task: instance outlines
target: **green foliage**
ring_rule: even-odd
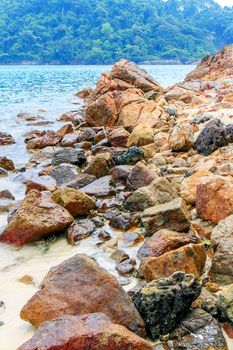
[[[226,7],[222,8],[212,0],[107,0],[2,0],[0,11],[0,63],[19,63],[25,61],[34,61],[40,63],[60,63],[64,64],[77,63],[93,64],[112,63],[123,57],[138,62],[145,60],[170,59],[180,60],[183,62],[200,59],[203,55],[214,52],[220,47],[233,41],[233,8]]]

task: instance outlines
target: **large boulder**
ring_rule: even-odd
[[[43,281],[41,288],[27,303],[21,311],[21,318],[30,322],[35,326],[38,326],[44,322],[66,314],[71,315],[80,315],[88,313],[103,312],[115,323],[123,325],[138,334],[144,336],[144,325],[142,320],[135,307],[126,293],[119,285],[116,279],[104,269],[99,266],[93,259],[87,256],[78,254],[59,265],[51,269]]]
[[[146,239],[142,246],[139,250],[137,256],[141,259],[148,257],[156,257],[161,255],[172,250],[174,250],[191,243],[198,243],[199,239],[195,236],[184,233],[173,231],[165,229],[161,229],[150,237]]]
[[[85,117],[86,121],[91,125],[96,126],[112,127],[116,125],[134,125],[141,122],[147,122],[151,125],[154,125],[161,113],[161,108],[157,106],[156,102],[147,100],[143,93],[153,91],[156,96],[163,91],[160,85],[142,69],[135,64],[125,60],[121,60],[114,65],[111,72],[102,74],[100,79],[97,84],[96,88],[91,95],[87,105]]]
[[[211,81],[220,79],[224,78],[228,78],[233,76],[232,68],[233,62],[233,44],[225,47],[213,56],[205,56],[202,60],[200,64],[190,73],[186,76],[186,81],[195,80],[204,80]]]
[[[141,263],[139,272],[140,276],[143,276],[147,281],[151,281],[163,277],[167,277],[177,271],[182,271],[189,274],[193,274],[196,278],[200,278],[204,268],[206,259],[206,253],[205,249],[204,244],[200,243],[201,244],[189,244],[175,250],[167,252],[160,256],[156,257],[152,257],[144,258]]]
[[[52,200],[63,207],[74,217],[88,214],[91,210],[95,208],[95,200],[87,195],[83,193],[78,190],[71,188],[64,187],[56,190],[51,196]]]
[[[46,238],[52,235],[58,234],[64,231],[72,222],[73,218],[65,208],[53,202],[47,194],[39,192],[38,190],[31,190],[22,202],[8,225],[5,229],[0,237],[1,242],[7,243],[19,246],[25,243],[37,241],[43,238]]]
[[[199,134],[197,139],[194,144],[194,149],[195,149],[200,153],[205,155],[209,155],[220,147],[225,146],[228,144],[226,129],[223,123],[218,119],[214,119],[209,122]]]
[[[40,326],[33,337],[19,348],[17,350],[36,350],[40,349],[53,350],[85,350],[83,349],[95,350],[153,350],[153,346],[148,342],[131,332],[126,328],[124,326],[112,323],[111,319],[102,313],[94,313],[78,316],[74,316],[68,315],[62,316],[50,322],[46,322]]]
[[[141,218],[142,219],[142,223],[146,230],[146,235],[150,236],[157,231],[161,229],[165,229],[174,230],[180,232],[182,232],[188,229],[190,225],[188,214],[188,210],[185,201],[180,198],[177,198],[171,201],[149,208],[143,211]]]
[[[152,182],[149,186],[142,187],[138,189],[126,200],[124,205],[127,210],[134,211],[142,211],[147,208],[160,204],[168,202],[178,197],[178,193],[174,185],[169,182],[166,178],[159,177]]]
[[[224,219],[229,215],[233,214],[233,179],[225,177],[218,176],[197,186],[196,197],[196,204],[197,214],[200,218],[211,221],[215,224]]]
[[[195,280],[193,275],[186,275],[181,272],[176,272],[171,277],[158,279],[147,284],[134,294],[133,297],[134,302],[142,317],[145,323],[147,333],[152,339],[156,339],[161,335],[165,335],[175,328],[175,327],[182,318],[189,310],[193,301],[200,295],[201,289],[201,285],[197,282]]]

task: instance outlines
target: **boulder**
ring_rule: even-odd
[[[39,191],[48,191],[52,192],[56,190],[56,180],[50,176],[48,175],[39,176],[37,175],[33,175],[33,176],[26,180],[26,192],[27,194],[30,190],[35,189]]]
[[[109,175],[110,169],[113,165],[112,157],[111,153],[106,153],[108,152],[104,153],[98,154],[97,155],[93,157],[85,169],[84,172],[90,175],[94,175],[97,178],[101,178],[101,177]]]
[[[143,158],[144,152],[137,147],[135,146],[133,146],[128,149],[128,150],[124,152],[120,155],[114,159],[116,165],[133,165],[135,164]]]
[[[67,236],[67,240],[69,244],[74,245],[81,240],[86,238],[90,236],[94,231],[96,227],[94,223],[91,220],[85,219],[77,221],[76,221],[68,228],[66,232]]]
[[[73,164],[79,166],[83,165],[85,162],[86,161],[85,154],[84,150],[79,149],[75,149],[67,147],[67,148],[58,149],[58,150],[54,152],[52,159],[52,165],[56,166],[59,165],[63,163],[69,164]]]
[[[40,326],[33,337],[19,348],[17,350],[36,350],[40,349],[53,350],[82,350],[87,349],[94,350],[153,350],[153,346],[148,342],[131,332],[126,328],[124,326],[112,323],[111,319],[102,313],[93,313],[78,316],[66,315],[49,322],[46,322]]]
[[[114,128],[107,133],[108,140],[113,147],[126,147],[126,145],[130,135],[128,131],[126,131],[126,129],[122,127],[118,127]]]
[[[161,229],[150,237],[146,239],[142,246],[139,250],[137,255],[140,260],[147,257],[157,257],[161,255],[170,251],[174,250],[191,243],[198,243],[199,239],[195,236],[184,233],[177,232],[165,229]]]
[[[135,190],[141,187],[144,187],[150,185],[155,179],[159,177],[155,170],[153,169],[141,162],[138,162],[133,168],[128,177],[127,181],[127,185],[131,188]]]
[[[220,326],[217,321],[208,313],[201,309],[194,309],[187,314],[181,321],[177,329],[170,334],[170,339],[174,339],[168,342],[169,349],[174,350],[228,350],[228,347]]]
[[[127,147],[136,146],[144,146],[148,144],[153,143],[154,139],[154,130],[147,124],[140,123],[135,127],[130,135],[130,136],[127,143]]]
[[[12,135],[9,134],[4,132],[0,132],[0,147],[1,145],[5,145],[14,144],[15,142],[15,141],[12,136]]]
[[[209,273],[210,278],[211,282],[217,283],[221,285],[228,285],[233,283],[233,235],[232,235],[222,238],[221,240],[215,248],[215,253],[213,258],[211,267]]]
[[[73,218],[67,210],[52,201],[49,196],[36,190],[31,190],[26,196],[19,206],[19,207],[8,225],[5,229],[0,237],[0,241],[18,246],[22,245],[25,243],[37,241],[44,238],[61,233],[73,222]]]
[[[193,275],[186,275],[181,272],[176,272],[171,277],[158,279],[147,284],[133,295],[133,300],[145,323],[146,329],[148,336],[155,340],[160,335],[165,335],[175,328],[179,322],[189,310],[193,301],[200,295],[201,289],[201,285],[197,282],[195,280]]]
[[[85,255],[78,254],[59,265],[51,269],[42,283],[42,287],[27,303],[20,312],[21,318],[30,322],[35,326],[38,326],[44,322],[63,315],[82,315],[88,313],[103,312],[115,323],[123,325],[137,334],[144,336],[145,333],[144,324],[140,316],[135,307],[126,293],[119,285],[116,279],[104,269],[99,266],[93,259]]]
[[[233,45],[228,45],[230,46],[226,46],[213,56],[208,55],[203,58],[201,62],[192,72],[187,75],[185,80],[188,81],[196,80],[213,81],[220,79],[232,77],[233,76],[232,72],[233,58],[232,60],[233,54]]]
[[[112,185],[112,180],[111,176],[105,176],[92,182],[88,185],[81,188],[80,191],[91,196],[101,197],[105,197],[109,195],[111,195],[115,193],[114,189]]]
[[[0,167],[8,171],[14,171],[15,169],[15,167],[13,161],[8,158],[4,156],[1,156],[0,159]]]
[[[157,231],[161,229],[165,229],[174,230],[180,232],[187,230],[189,228],[190,224],[188,216],[188,210],[185,202],[181,198],[177,198],[169,202],[152,207],[144,210],[141,217],[142,223],[146,230],[146,234],[150,236]]]
[[[159,178],[155,180],[148,186],[142,187],[137,190],[125,201],[124,206],[127,210],[134,211],[142,211],[147,208],[150,207],[168,202],[178,197],[178,193],[174,185],[170,183],[167,179],[163,177],[159,177]]]
[[[225,177],[218,176],[204,183],[197,186],[196,197],[196,204],[197,214],[200,218],[211,221],[215,224],[224,219],[229,215],[233,214],[233,179]]]
[[[226,129],[224,125],[220,120],[221,119],[213,119],[208,123],[200,133],[197,138],[197,139],[194,144],[194,149],[198,151],[200,153],[205,155],[209,155],[220,147],[225,146],[228,144]]]
[[[194,135],[192,126],[188,123],[178,123],[173,129],[168,141],[170,146],[173,151],[178,151],[176,152],[183,151],[187,151],[193,147],[194,141]]]
[[[50,175],[56,180],[57,186],[60,186],[74,180],[79,177],[81,171],[77,166],[70,164],[63,163],[52,167]]]
[[[180,187],[180,191],[181,197],[189,204],[193,204],[193,206],[196,202],[196,194],[197,186],[204,183],[209,181],[210,178],[214,176],[210,171],[206,170],[201,170],[188,177],[184,178],[184,179],[181,183]]]
[[[206,251],[203,243],[198,244],[189,244],[175,250],[167,252],[160,256],[156,257],[152,257],[144,258],[141,263],[139,271],[140,276],[143,276],[147,281],[151,281],[158,278],[163,277],[167,277],[177,271],[182,271],[189,274],[190,273],[199,279],[203,271],[205,265],[206,257]]]
[[[218,299],[217,304],[218,309],[229,319],[229,321],[233,322],[233,284],[232,284],[227,287],[223,289],[223,290],[219,295]]]
[[[42,132],[42,136],[37,137],[30,139],[26,142],[28,150],[29,149],[40,149],[49,146],[54,146],[58,144],[60,142],[61,138],[55,131],[50,130],[43,133]]]
[[[55,202],[63,207],[74,217],[88,214],[91,210],[95,208],[95,200],[83,193],[78,190],[71,188],[64,187],[58,189],[52,194],[51,199]]]

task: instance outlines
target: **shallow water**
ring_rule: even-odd
[[[9,156],[18,168],[25,165],[31,156],[25,149],[23,134],[27,131],[35,129],[57,129],[63,125],[55,120],[65,111],[76,110],[81,106],[72,103],[75,98],[72,94],[86,86],[94,86],[101,72],[110,69],[110,66],[0,66],[0,131],[10,132],[16,140],[16,144],[9,146],[0,146],[0,156]],[[73,247],[67,244],[66,239],[62,237],[53,242],[41,242],[24,246],[22,249],[17,250],[6,245],[0,244],[0,301],[4,301],[6,308],[0,308],[0,322],[4,322],[4,326],[0,326],[0,350],[14,350],[31,336],[34,330],[30,325],[20,319],[19,312],[28,299],[36,292],[43,278],[48,271],[50,267],[58,264],[77,253],[84,253],[96,258],[100,265],[119,278],[116,272],[114,261],[109,258],[109,252],[96,247],[97,237],[84,240],[77,246]],[[194,66],[142,66],[164,86],[168,86],[183,80],[186,74],[194,68]],[[16,174],[10,174],[9,178],[0,178],[0,190],[9,189],[15,196],[17,200],[24,197],[24,187],[19,181],[15,181]],[[19,120],[16,115],[21,112],[39,113],[47,120],[55,122],[50,126],[28,126],[26,122]],[[119,246],[134,257],[139,246],[134,248],[130,247],[131,234],[122,234],[118,232],[111,232],[112,236],[119,238]],[[25,275],[31,276],[34,284],[26,285],[18,280]],[[6,223],[6,214],[1,214],[0,219],[0,230]],[[126,290],[133,287],[135,280],[125,286]],[[44,112],[38,111],[43,108]]]

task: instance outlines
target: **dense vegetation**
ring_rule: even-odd
[[[94,0],[1,0],[0,17],[0,63],[16,63],[24,61],[33,61],[41,63],[94,63],[111,63],[123,57],[138,62],[146,60],[171,59],[179,59],[184,62],[198,59],[207,53],[211,53],[227,43],[233,43],[233,8],[222,8],[212,0]]]

